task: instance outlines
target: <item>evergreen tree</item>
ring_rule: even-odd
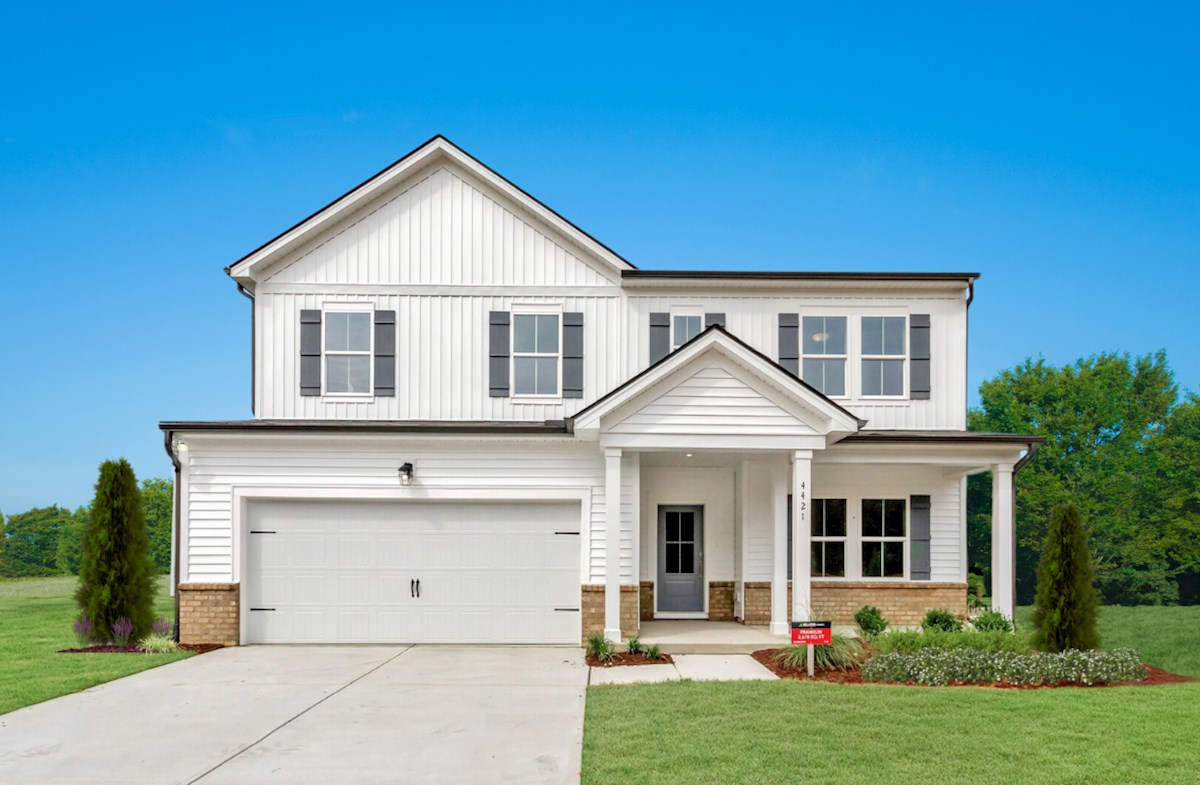
[[[84,530],[79,584],[75,597],[82,613],[94,621],[97,641],[108,639],[114,622],[123,616],[133,623],[135,639],[139,639],[149,632],[152,621],[154,584],[150,548],[141,496],[133,470],[125,459],[102,463],[91,509],[91,519]]]
[[[1094,576],[1087,537],[1079,510],[1072,505],[1059,505],[1054,508],[1042,555],[1038,566],[1033,618],[1035,646],[1043,651],[1084,650],[1098,648],[1100,641],[1096,628],[1097,614],[1097,593],[1093,585]]]

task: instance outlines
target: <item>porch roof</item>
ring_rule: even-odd
[[[866,423],[717,324],[712,325],[683,346],[579,412],[572,420],[574,433],[581,438],[595,438],[614,446],[653,448],[711,447],[726,449],[820,449],[857,431]]]

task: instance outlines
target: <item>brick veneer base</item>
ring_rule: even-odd
[[[604,584],[584,584],[581,588],[582,637],[584,643],[591,634],[603,634],[605,610]],[[636,635],[640,626],[639,617],[639,585],[621,585],[620,620],[622,639]]]
[[[910,627],[919,625],[926,611],[933,608],[946,608],[961,616],[966,616],[966,584],[916,581],[896,582],[851,581],[847,582],[813,581],[812,586],[813,617],[830,620],[839,624],[854,624],[853,614],[865,605],[875,605],[893,626]],[[744,586],[744,623],[749,624],[768,625],[771,616],[770,582],[747,582]],[[788,597],[788,614],[791,618],[791,584],[789,580]]]
[[[219,644],[227,646],[239,646],[239,585],[235,583],[182,583],[178,585],[180,607],[179,630],[180,642],[187,644]]]
[[[640,621],[650,621],[654,619],[655,606],[654,601],[654,582],[650,581],[642,581],[640,585],[639,605],[640,607]]]
[[[734,621],[734,581],[709,581],[708,586],[708,621]]]

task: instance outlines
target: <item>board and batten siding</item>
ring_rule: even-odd
[[[347,488],[398,489],[398,465],[404,461],[413,462],[418,477],[410,495],[419,500],[423,488],[453,494],[457,489],[486,504],[486,489],[501,489],[507,493],[529,490],[532,499],[541,490],[586,489],[590,492],[590,515],[587,528],[581,534],[588,546],[582,555],[581,582],[603,583],[605,542],[604,462],[595,445],[539,439],[498,443],[452,437],[415,439],[384,437],[274,437],[264,434],[250,436],[178,432],[177,437],[188,445],[182,453],[182,507],[186,530],[182,554],[182,582],[234,582],[234,488],[279,487],[301,490]],[[633,582],[638,480],[634,455],[624,462],[621,546],[621,581]]]

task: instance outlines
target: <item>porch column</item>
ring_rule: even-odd
[[[621,501],[621,474],[622,452],[620,448],[605,448],[605,459],[605,596],[604,637],[611,642],[621,642],[620,607],[620,553]]]
[[[787,635],[789,631],[789,622],[787,616],[787,488],[787,465],[783,460],[771,464],[773,531],[773,577],[771,585],[771,612],[770,633],[776,635]]]
[[[1013,464],[995,464],[991,469],[993,478],[992,501],[992,562],[991,566],[992,588],[992,609],[998,611],[1008,618],[1013,620],[1015,609],[1015,513],[1013,497]]]
[[[811,621],[811,530],[810,526],[811,488],[811,472],[812,450],[798,450],[793,453],[792,466],[792,528],[793,532],[792,621]]]

